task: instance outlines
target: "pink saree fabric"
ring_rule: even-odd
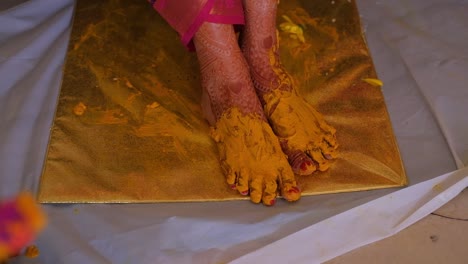
[[[183,44],[189,47],[189,49],[193,49],[193,44],[191,40],[202,24],[206,22],[225,24],[244,24],[244,18],[242,0],[156,0],[153,6],[170,25],[180,34]]]

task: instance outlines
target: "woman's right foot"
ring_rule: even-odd
[[[294,201],[300,199],[300,191],[297,186],[294,174],[290,167],[277,138],[268,124],[250,78],[248,66],[238,45],[236,36],[231,25],[204,23],[194,37],[194,41],[200,65],[204,93],[202,97],[202,106],[205,116],[212,126],[212,137],[217,142],[221,165],[228,183],[233,189],[237,189],[242,195],[249,195],[252,202],[257,203],[261,201],[266,205],[274,205],[278,191],[287,201]]]

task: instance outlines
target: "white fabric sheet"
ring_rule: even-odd
[[[308,263],[321,262],[360,246],[386,237],[417,221],[449,200],[467,186],[468,137],[468,1],[447,0],[379,1],[357,1],[367,39],[379,76],[385,83],[383,90],[410,183],[409,187],[401,190],[393,189],[306,197],[294,204],[280,202],[272,209],[242,201],[206,203],[115,205],[106,204],[84,205],[45,205],[50,221],[49,225],[36,242],[41,252],[38,260],[18,259],[19,263],[214,263],[233,261],[238,263],[267,262]],[[36,191],[41,171],[61,81],[61,74],[69,36],[74,4],[72,0],[2,0],[0,7],[0,198],[11,196],[21,190]]]

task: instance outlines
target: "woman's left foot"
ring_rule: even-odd
[[[300,175],[308,175],[318,170],[323,172],[330,167],[330,160],[336,157],[336,150],[338,146],[335,135],[336,130],[326,123],[322,115],[318,112],[300,96],[298,95],[292,78],[286,71],[280,61],[278,52],[279,48],[276,27],[277,0],[262,0],[250,1],[244,0],[244,5],[246,12],[246,24],[242,40],[242,50],[249,65],[252,79],[257,93],[263,105],[264,111],[274,132],[280,140],[284,151],[294,172]]]

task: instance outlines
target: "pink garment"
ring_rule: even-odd
[[[183,44],[189,47],[189,49],[193,49],[193,45],[192,38],[204,22],[208,22],[224,24],[244,24],[244,15],[243,11],[242,0],[156,0],[153,6],[170,25],[180,34]]]

